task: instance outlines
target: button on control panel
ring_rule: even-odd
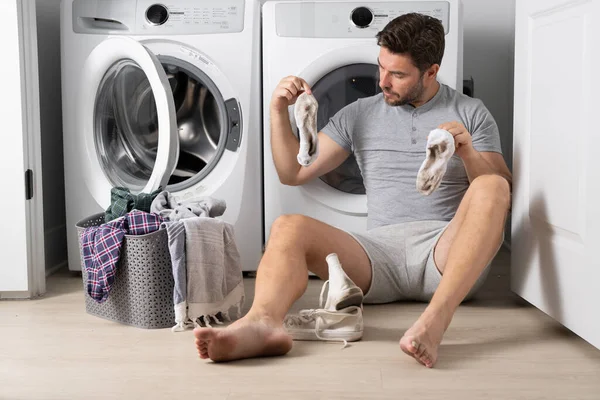
[[[351,19],[354,25],[360,28],[365,28],[369,26],[372,22],[374,17],[372,12],[369,8],[365,7],[358,7],[352,11],[351,15]]]
[[[149,7],[146,12],[146,18],[150,24],[155,25],[162,25],[167,21],[169,17],[169,13],[167,9],[164,5],[160,4],[156,4]]]

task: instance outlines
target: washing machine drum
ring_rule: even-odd
[[[360,63],[337,68],[324,76],[312,87],[313,94],[319,103],[317,122],[317,128],[319,132],[339,110],[361,98],[372,96],[381,92],[378,82],[378,66],[372,64]],[[325,183],[343,192],[354,194],[365,194],[366,192],[360,170],[354,155],[350,155],[344,163],[334,170],[320,177]]]
[[[113,66],[105,76],[101,84],[96,103],[95,139],[102,168],[113,185],[127,187],[135,191],[141,190],[146,184],[154,168],[158,145],[158,119],[156,105],[152,89],[146,75],[134,62],[125,60]],[[225,148],[227,132],[225,128],[226,110],[222,97],[212,81],[200,71],[190,65],[166,58],[160,60],[166,73],[174,98],[178,131],[180,151],[176,168],[168,181],[168,185],[182,187],[190,186],[202,179],[218,162]]]

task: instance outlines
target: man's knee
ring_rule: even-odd
[[[293,242],[297,242],[307,235],[311,219],[305,216],[296,214],[292,214],[290,215],[281,215],[274,221],[272,225],[269,239],[269,243],[274,242]]]
[[[490,202],[507,210],[510,208],[511,199],[510,186],[507,180],[499,175],[492,174],[488,175],[482,175],[474,179],[470,187],[474,194],[481,199],[487,202]]]

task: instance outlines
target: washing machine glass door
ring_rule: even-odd
[[[80,107],[82,146],[87,156],[84,160],[86,181],[95,199],[104,207],[110,203],[110,188],[115,187],[126,187],[134,193],[149,193],[157,189],[165,187],[178,161],[179,147],[174,100],[166,74],[156,56],[135,40],[124,37],[113,37],[104,41],[93,50],[84,66]]]
[[[369,97],[381,92],[378,82],[378,67],[372,64],[364,63],[357,63],[340,67],[326,74],[312,86],[312,92],[319,104],[317,120],[317,131],[321,131],[335,114],[345,106],[354,102],[360,98]],[[356,194],[366,194],[360,169],[354,155],[350,155],[343,164],[334,170],[320,177],[322,181],[334,188],[345,193]]]
[[[372,96],[381,91],[378,84],[378,66],[376,62],[380,48],[375,45],[359,45],[338,48],[316,59],[298,74],[310,84],[313,93],[319,104],[317,120],[317,128],[319,132],[337,112],[347,105],[361,98]],[[333,171],[303,185],[302,190],[315,200],[337,212],[358,216],[367,216],[367,205],[366,192],[360,169],[352,154],[343,164]],[[293,115],[293,105],[290,111]]]

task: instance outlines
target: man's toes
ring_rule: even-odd
[[[414,359],[420,364],[424,366],[426,366],[426,364],[419,358],[415,356],[414,355]]]
[[[208,358],[208,346],[206,343],[205,345],[197,347],[197,349],[198,353],[201,358]]]
[[[216,334],[216,330],[209,328],[195,328],[193,332],[197,340],[207,342],[213,339]]]
[[[416,350],[413,354],[413,356],[417,361],[423,365],[427,365],[427,363],[428,355],[426,346],[421,343],[419,343],[415,348],[417,349]]]
[[[419,359],[426,367],[430,368],[433,366],[432,359],[428,353],[429,352],[425,351]]]
[[[429,361],[429,355],[426,350],[423,350],[417,358],[425,364],[427,364]]]
[[[418,359],[423,359],[423,358],[427,351],[426,346],[422,345],[417,349],[419,350],[415,353],[415,357],[420,358]]]
[[[420,343],[414,340],[412,340],[409,345],[408,348],[409,350],[413,355],[418,353],[420,349],[421,345]]]
[[[401,348],[406,354],[414,357],[415,354],[418,350],[419,345],[416,341],[407,339],[408,338],[403,338],[400,342],[400,346]]]

